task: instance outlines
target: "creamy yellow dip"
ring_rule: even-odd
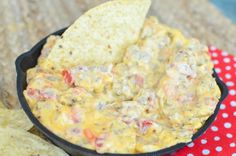
[[[54,69],[46,70],[42,69],[40,66],[59,37],[51,36],[44,47],[37,66],[27,71],[27,79],[28,85],[24,94],[34,114],[46,127],[59,136],[75,144],[91,149],[93,149],[100,153],[135,153],[150,152],[171,146],[178,143],[191,141],[192,136],[203,124],[209,116],[213,113],[220,96],[220,92],[215,80],[211,75],[213,66],[208,55],[207,48],[194,39],[187,39],[178,31],[160,24],[152,17],[146,20],[139,38],[138,42],[128,47],[125,51],[122,61],[116,64],[109,64],[101,66],[96,66],[92,64],[84,66],[76,66],[69,69],[64,69],[63,73],[54,72]]]

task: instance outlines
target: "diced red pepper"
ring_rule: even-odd
[[[71,72],[67,70],[63,70],[62,74],[64,79],[65,83],[71,86],[74,82]]]
[[[144,121],[140,121],[138,124],[140,132],[145,133],[146,133],[147,129],[153,124],[152,121],[148,120],[142,120]]]
[[[56,95],[54,94],[50,94],[43,91],[45,90],[40,90],[31,88],[27,88],[27,94],[32,97],[38,100],[52,99],[56,99]]]
[[[102,147],[104,144],[106,138],[106,134],[102,134],[98,136],[95,140],[95,146],[97,149]]]
[[[96,138],[95,142],[95,146],[98,148],[102,147],[104,142],[104,138]]]
[[[27,94],[30,96],[34,96],[35,94],[35,89],[29,88],[27,88]]]
[[[143,128],[144,126],[149,127],[152,125],[152,122],[148,120],[144,120],[142,123]]]
[[[144,78],[140,75],[136,74],[135,77],[135,82],[139,87],[143,87],[144,82]]]
[[[84,129],[83,132],[85,136],[90,143],[93,143],[96,139],[97,138],[95,134],[89,129]]]

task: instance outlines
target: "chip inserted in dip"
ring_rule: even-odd
[[[208,48],[195,39],[189,39],[185,37],[177,30],[162,24],[154,17],[145,17],[152,1],[148,0],[113,0],[96,7],[90,10],[80,17],[60,36],[53,35],[49,37],[41,52],[37,65],[27,71],[27,87],[24,91],[24,95],[35,117],[46,127],[56,135],[74,144],[85,148],[94,150],[99,153],[109,153],[130,154],[151,152],[166,148],[176,144],[190,142],[192,137],[197,131],[214,112],[220,97],[220,91],[212,74],[213,65],[208,54]]]

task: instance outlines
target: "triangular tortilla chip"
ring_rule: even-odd
[[[26,115],[23,109],[8,109],[0,108],[0,127],[4,127],[3,128],[7,127],[20,129],[27,130],[31,129],[33,126],[33,125]]]
[[[0,126],[0,155],[3,156],[53,156],[69,156],[64,151],[53,145],[40,138],[39,137],[25,131],[19,129],[5,128],[1,128]]]
[[[103,4],[90,10],[76,20],[64,33],[62,39],[59,39],[52,49],[47,59],[46,59],[39,65],[46,69],[55,69],[60,71],[65,68],[73,67],[79,65],[91,65],[89,64],[97,65],[115,63],[120,61],[127,46],[136,42],[138,38],[151,2],[150,0],[114,0]]]

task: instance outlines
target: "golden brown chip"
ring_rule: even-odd
[[[53,145],[34,135],[28,132],[22,130],[9,128],[0,128],[0,155],[11,156],[69,156],[64,151]]]
[[[8,127],[15,128],[19,129],[28,130],[33,126],[31,122],[26,115],[22,109],[17,109],[13,110],[8,109],[0,108],[0,127],[4,127],[2,128]]]

